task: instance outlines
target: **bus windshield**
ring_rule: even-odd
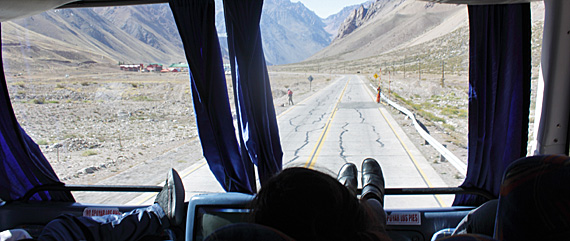
[[[469,47],[469,27],[466,6],[407,1],[390,9],[378,1],[349,6],[337,14],[324,17],[288,1],[265,1],[260,25],[274,108],[278,124],[283,167],[300,166],[321,170],[335,177],[343,163],[352,162],[359,166],[365,158],[374,158],[382,165],[387,188],[457,187],[464,181],[467,166]],[[160,185],[169,169],[174,167],[183,177],[188,200],[194,194],[221,192],[225,191],[210,171],[202,150],[192,98],[190,66],[173,16],[168,4],[113,7],[55,9],[34,16],[2,23],[2,57],[11,102],[19,124],[39,146],[61,181],[67,184],[103,185]],[[234,85],[229,55],[221,1],[216,1],[217,9],[215,23],[220,44],[221,58],[235,129],[239,123],[235,109]],[[386,208],[423,207],[446,207],[452,204],[454,195],[394,195],[386,198]],[[78,202],[128,204],[152,203],[152,194],[72,192]],[[541,3],[532,3],[532,92],[535,96],[538,76],[544,8]],[[302,13],[306,22],[290,18]],[[532,134],[534,120],[531,115],[530,129]],[[225,98],[219,95],[202,98]],[[536,108],[532,97],[531,109]]]

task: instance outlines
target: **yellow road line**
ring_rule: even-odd
[[[194,172],[205,165],[208,162],[204,161],[197,166],[181,174],[181,179],[183,179],[187,176]],[[150,199],[156,195],[157,194],[151,193],[146,193],[143,199],[135,204],[136,205],[141,205],[146,202]]]
[[[430,181],[427,177],[423,170],[420,167],[417,161],[403,141],[395,130],[391,123],[390,123],[385,115],[382,111],[383,110],[379,109],[382,115],[398,139],[410,158],[418,171],[428,186],[429,187],[433,187]],[[446,206],[439,196],[440,195],[434,195],[434,197],[440,206],[441,207],[442,207]]]
[[[405,150],[412,161],[414,165],[428,186],[429,187],[433,187],[430,180],[429,180],[427,176],[421,168],[415,158],[410,151],[398,134],[383,112],[379,107],[378,109],[394,133]],[[448,206],[444,204],[439,195],[434,195],[434,196],[440,207]],[[371,92],[369,88],[365,88],[369,90],[367,92],[373,101],[375,101],[375,99]]]
[[[146,193],[143,199],[135,204],[136,205],[141,205],[156,195],[155,193]]]
[[[337,110],[338,110],[338,106],[340,102],[341,101],[350,80],[348,80],[345,85],[334,107],[333,108],[332,112],[328,119],[324,129],[319,139],[319,140],[312,151],[312,156],[311,154],[309,158],[305,164],[305,167],[308,168],[312,169],[313,168],[315,164],[321,149],[322,145],[324,142],[328,133],[329,128],[332,121],[333,120]]]
[[[208,163],[205,160],[197,166],[181,174],[181,178],[184,178],[197,170]]]

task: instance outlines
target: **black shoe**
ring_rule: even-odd
[[[169,220],[170,224],[179,225],[183,223],[184,219],[184,197],[185,193],[182,181],[180,177],[177,172],[172,168],[169,173],[168,171],[166,182],[163,188],[156,197],[155,202],[156,203],[161,206]]]
[[[338,174],[337,179],[340,183],[348,188],[352,195],[356,197],[357,187],[357,167],[352,163],[346,163],[340,169]]]
[[[362,166],[362,184],[363,186],[361,198],[369,199],[370,198],[374,198],[378,200],[384,207],[384,202],[385,184],[381,168],[377,161],[372,158],[368,158],[363,161]]]

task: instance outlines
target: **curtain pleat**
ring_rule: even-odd
[[[260,24],[263,2],[262,0],[224,0],[224,10],[231,67],[235,100],[238,118],[238,128],[241,147],[242,162],[252,162],[257,165],[261,186],[272,176],[282,170],[282,152],[269,78],[262,46]]]
[[[506,5],[484,5],[468,7],[470,28],[469,73],[468,165],[466,179],[461,186],[478,188],[486,190],[498,197],[504,171],[510,163],[526,155],[528,135],[529,107],[530,103],[530,85],[531,65],[530,44],[531,38],[530,7],[529,3]],[[457,195],[453,205],[479,205],[485,201],[482,197],[471,195]]]
[[[215,25],[215,8],[213,0],[170,0],[170,5],[183,43],[186,56],[190,69],[190,82],[195,113],[199,136],[202,144],[203,154],[216,178],[226,191],[248,193],[255,193],[255,186],[252,162],[242,162],[237,141],[230,108],[219,42]]]

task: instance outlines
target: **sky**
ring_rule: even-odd
[[[316,13],[319,17],[324,18],[337,13],[345,7],[366,2],[368,0],[292,0],[292,2],[301,2],[308,8]]]

